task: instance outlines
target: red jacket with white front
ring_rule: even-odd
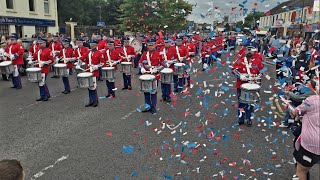
[[[119,48],[120,52],[119,50],[121,57],[121,62],[132,62],[133,59],[136,54],[134,48],[131,46],[127,46],[129,47],[125,47]],[[129,59],[125,58],[127,56],[125,55],[130,56],[131,54],[132,58]]]
[[[150,71],[150,68],[147,66],[149,66],[148,62],[147,53],[149,53],[150,60],[151,66],[156,67],[161,66],[162,62],[162,58],[160,54],[160,52],[155,50],[151,52],[148,50],[149,51],[145,51],[142,55],[139,61],[139,66],[141,67],[142,65],[146,71]],[[157,80],[161,79],[160,78],[159,72],[155,74],[153,75],[155,75]]]
[[[51,42],[49,46],[49,49],[52,51],[61,51],[62,50],[62,46],[60,42]]]
[[[15,65],[23,65],[24,63],[23,56],[24,50],[23,46],[17,43],[15,44],[11,44],[6,47],[5,52],[11,55],[17,54],[18,56],[14,61],[13,59],[12,64]],[[10,58],[7,58],[7,60],[10,60]]]
[[[105,62],[105,67],[114,67],[116,71],[118,68],[116,64],[112,66],[110,65],[109,61],[114,62],[112,61],[117,61],[121,60],[120,54],[118,50],[114,49],[114,50],[107,49],[109,50],[106,50],[104,54]]]
[[[264,67],[262,61],[255,59],[250,59],[248,58],[247,60],[249,65],[250,71],[251,74],[258,75],[260,74],[260,69],[261,71]],[[240,58],[235,61],[233,65],[232,70],[236,70],[242,74],[248,74],[245,62],[245,59],[246,57],[242,58]],[[241,87],[242,84],[247,83],[246,81],[241,81],[239,77],[237,77],[236,87],[237,89]]]
[[[32,47],[31,45],[28,52],[32,54],[32,55],[38,51],[39,47],[37,44],[32,44]]]
[[[163,61],[168,60],[178,60],[178,56],[176,50],[174,46],[170,46],[169,48],[165,48],[165,47],[160,50],[160,54],[162,57]],[[175,70],[174,65],[175,64],[171,64],[169,68],[172,68],[170,69]]]
[[[74,57],[73,54],[73,50],[70,46],[69,48],[65,49],[67,48],[63,48],[58,55],[58,57],[62,58],[62,62],[63,60],[63,58],[70,58]],[[67,62],[66,65],[67,63],[67,68],[69,69],[73,68],[74,64],[73,66],[73,62]]]
[[[89,69],[90,61],[91,58],[91,65],[97,65],[101,63],[104,63],[104,60],[102,52],[99,51],[95,49],[93,50],[91,50],[84,54],[80,59],[81,61],[85,62],[88,70],[86,71],[89,72],[91,71]],[[99,75],[99,71],[97,70],[95,70],[92,72],[94,77],[98,77]]]
[[[79,47],[75,49],[74,49],[73,53],[73,57],[79,58],[86,54],[89,50],[87,47],[81,46],[83,47]]]
[[[45,62],[50,60],[52,62],[47,65],[43,65],[41,68],[41,73],[49,74],[47,73],[49,73],[49,65],[52,64],[54,62],[54,58],[53,57],[50,49],[49,48],[45,48],[41,49],[39,48],[37,52],[33,54],[33,57],[35,61],[39,63],[39,61]],[[39,67],[39,64],[37,64],[37,67]]]

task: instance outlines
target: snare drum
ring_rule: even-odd
[[[140,83],[140,90],[143,92],[155,93],[157,90],[157,83],[156,79],[154,75],[142,75],[139,77]]]
[[[6,74],[8,75],[13,73],[14,71],[14,67],[11,61],[4,61],[0,63],[0,70],[1,74]]]
[[[113,82],[115,79],[116,78],[115,73],[115,68],[113,67],[103,67],[102,70],[102,78],[103,78],[111,82]]]
[[[175,71],[176,72],[173,74],[178,75],[182,76],[184,74],[185,70],[185,63],[175,63],[174,65]]]
[[[93,79],[93,74],[89,72],[82,72],[84,73],[79,73],[77,76],[78,87],[82,88],[86,88],[93,87],[94,85],[93,81],[92,77]]]
[[[173,70],[169,68],[164,68],[164,69],[160,71],[161,77],[161,83],[167,84],[171,84],[173,81]]]
[[[241,85],[241,90],[240,101],[246,103],[251,104],[255,104],[259,102],[260,100],[260,96],[259,92],[261,88],[261,86],[257,84],[250,83],[246,83]]]
[[[41,72],[41,68],[35,67],[31,67],[33,68],[28,68],[26,69],[27,79],[30,82],[38,82],[42,81]]]
[[[54,67],[54,74],[58,76],[68,76],[68,72],[67,65],[63,63],[57,63],[59,64],[55,64]]]
[[[123,62],[121,63],[122,67],[122,72],[128,74],[130,74],[132,70],[132,62]]]

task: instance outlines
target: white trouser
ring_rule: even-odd
[[[19,72],[18,67],[17,65],[13,65],[14,69],[13,73],[13,77],[18,77],[19,76]]]
[[[41,73],[41,78],[42,78],[40,82],[39,81],[39,86],[44,86],[46,83],[46,74],[45,73]]]
[[[90,89],[88,90],[96,90],[97,86],[97,78],[96,77],[92,77],[93,82],[93,86],[88,88]]]

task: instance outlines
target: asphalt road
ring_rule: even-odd
[[[195,62],[192,88],[183,94],[172,95],[174,100],[171,104],[160,102],[161,92],[158,88],[158,111],[156,115],[149,113],[139,113],[139,108],[143,103],[143,94],[139,92],[138,77],[133,75],[133,91],[122,91],[122,75],[118,71],[116,83],[117,90],[115,99],[104,99],[107,89],[104,81],[98,83],[98,93],[101,98],[98,108],[84,107],[88,94],[86,89],[77,89],[75,75],[70,78],[73,93],[66,95],[61,93],[63,86],[62,80],[48,78],[48,84],[52,97],[49,102],[36,102],[39,92],[37,84],[27,82],[23,77],[23,90],[10,89],[11,83],[0,80],[0,159],[13,158],[21,161],[25,169],[28,179],[59,179],[63,180],[76,179],[220,179],[282,179],[290,179],[295,172],[292,157],[292,136],[290,130],[273,126],[281,121],[281,111],[277,107],[275,100],[269,99],[276,93],[272,88],[275,72],[274,66],[266,64],[267,69],[266,74],[272,76],[270,80],[263,78],[261,94],[262,100],[255,113],[253,127],[237,126],[235,88],[235,77],[228,74],[228,66],[223,59],[219,68],[216,62],[214,68],[207,72],[201,71],[200,66]]]

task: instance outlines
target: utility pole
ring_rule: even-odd
[[[99,21],[101,22],[102,21],[102,17],[101,12],[102,6],[100,5],[96,7],[99,8]]]

